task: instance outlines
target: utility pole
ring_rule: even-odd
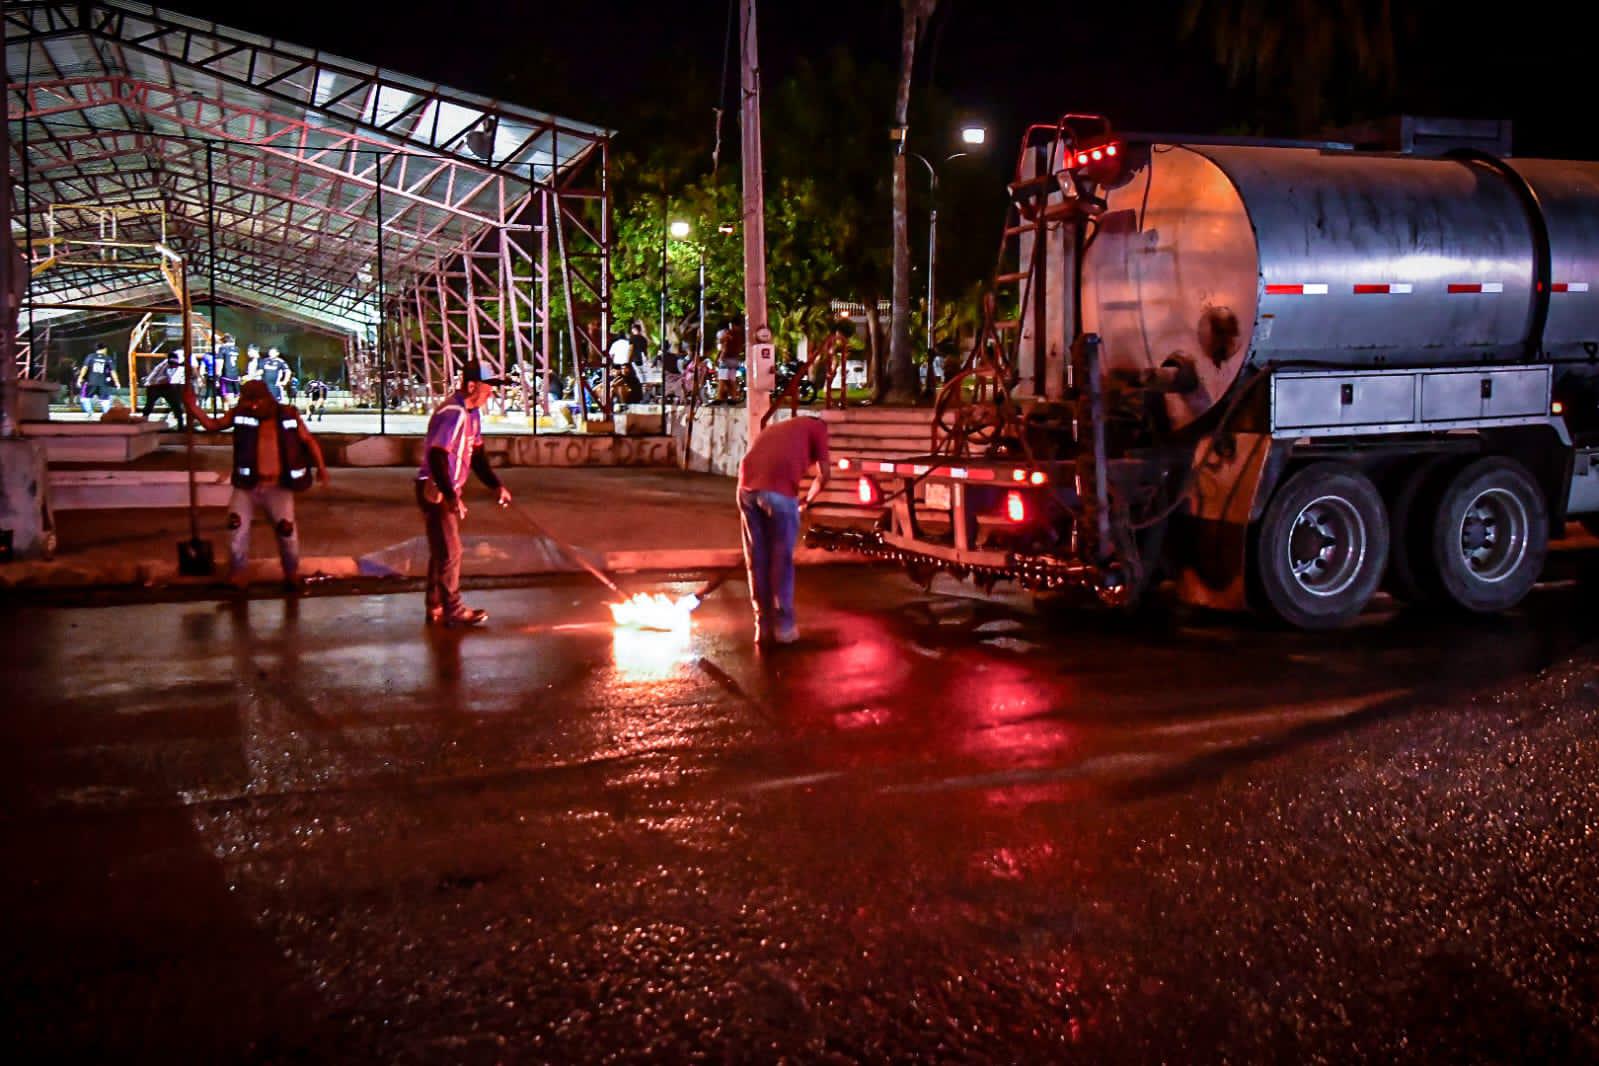
[[[16,334],[21,303],[26,293],[31,269],[31,256],[26,259],[17,248],[12,229],[13,214],[12,149],[8,121],[0,124],[0,235],[0,558],[9,559],[53,554],[55,539],[44,448],[39,442],[22,437],[19,424],[19,378],[16,356]],[[9,64],[0,75],[0,98],[11,101]],[[0,24],[5,23],[11,5],[0,0]],[[31,241],[31,231],[24,236]]]
[[[18,263],[12,231],[12,153],[8,119],[0,130],[0,158],[4,161],[0,174],[0,307],[4,308],[0,315],[0,438],[18,437],[18,378],[16,364],[16,328],[20,309]],[[10,101],[9,65],[0,77],[0,86],[5,100]],[[0,0],[0,19],[4,18],[7,5]]]
[[[749,439],[753,441],[770,406],[770,396],[774,383],[773,350],[768,319],[765,259],[764,202],[760,115],[760,92],[756,0],[741,0],[741,83],[742,181],[744,236],[746,368]]]

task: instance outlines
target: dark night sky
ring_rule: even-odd
[[[685,76],[715,80],[721,64],[727,0],[692,0],[647,4],[602,0],[561,4],[479,0],[339,4],[334,0],[280,0],[241,11],[237,3],[185,0],[179,10],[520,103],[614,126],[628,143],[649,134],[629,117],[665,97]],[[984,116],[1005,144],[1028,122],[1048,121],[1063,110],[1107,111],[1120,127],[1198,132],[1276,124],[1275,133],[1295,133],[1273,118],[1275,89],[1230,88],[1203,40],[1181,40],[1179,30],[1185,0],[1147,0],[1139,4],[1067,4],[1059,0],[944,0],[926,47],[934,62],[920,72],[972,114]],[[1370,101],[1368,114],[1410,112],[1514,119],[1518,153],[1599,156],[1599,137],[1574,103],[1590,97],[1593,60],[1574,21],[1582,6],[1554,3],[1475,9],[1467,2],[1395,0],[1400,26],[1400,85],[1391,95]],[[899,5],[893,0],[764,0],[761,13],[761,41],[767,85],[782,77],[797,58],[844,46],[863,59],[896,60]]]

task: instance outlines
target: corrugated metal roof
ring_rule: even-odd
[[[531,192],[582,166],[610,131],[128,0],[8,4],[5,28],[15,169],[28,194],[17,215],[30,214],[35,239],[50,204],[158,204],[167,212],[169,244],[186,256],[193,290],[204,293],[212,275],[234,298],[354,330],[375,320],[380,216],[385,286],[396,291],[491,228],[513,224]],[[33,280],[34,301],[113,302],[130,283],[126,270],[80,265],[44,271]],[[214,218],[216,257],[209,255]]]

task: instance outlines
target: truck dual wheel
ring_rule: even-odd
[[[1348,624],[1364,609],[1378,588],[1386,567],[1389,535],[1387,512],[1378,490],[1364,473],[1343,463],[1322,462],[1306,467],[1295,474],[1276,492],[1259,525],[1255,562],[1260,588],[1272,610],[1288,623],[1303,629],[1326,629]]]
[[[1532,588],[1542,569],[1547,549],[1548,517],[1542,492],[1525,468],[1512,459],[1492,455],[1475,461],[1456,472],[1442,487],[1432,528],[1431,559],[1442,592],[1453,603],[1469,611],[1485,613],[1506,610],[1519,602]]]

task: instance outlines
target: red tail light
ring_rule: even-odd
[[[1006,497],[1006,516],[1012,523],[1020,523],[1026,520],[1026,509],[1025,502],[1021,494],[1017,492],[1009,492]]]
[[[879,492],[875,483],[870,478],[862,476],[858,479],[857,488],[857,496],[860,503],[864,505],[870,505],[880,502]]]

